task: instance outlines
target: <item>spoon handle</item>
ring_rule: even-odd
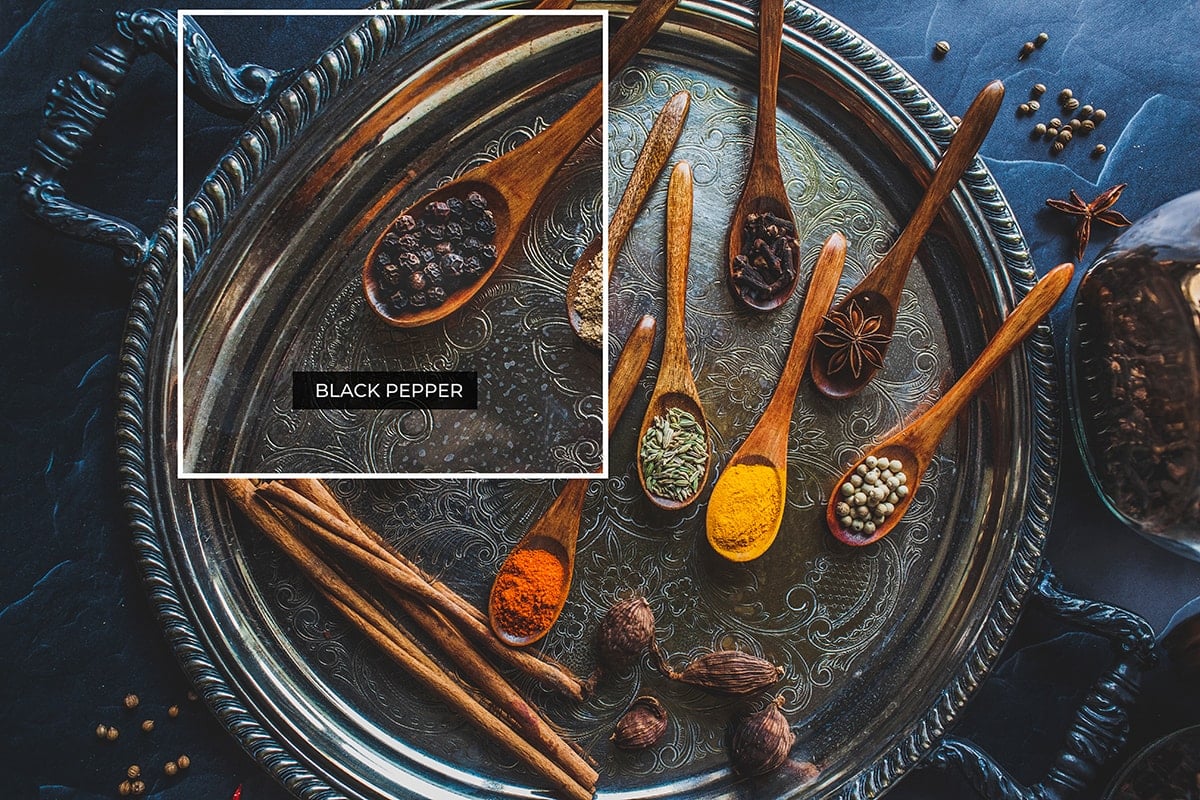
[[[646,139],[627,185],[610,223],[608,233],[609,251],[608,273],[610,274],[617,255],[630,231],[638,213],[669,157],[680,135],[689,110],[691,95],[686,89],[671,96],[658,115]]]
[[[762,148],[774,157],[753,159],[760,169],[767,166],[764,162],[774,165],[775,171],[779,171],[776,126],[776,111],[781,54],[783,15],[783,0],[761,0],[759,12],[759,56],[760,64],[758,109],[756,115],[755,146]]]
[[[685,326],[687,283],[693,215],[693,180],[690,162],[680,160],[673,168],[668,187],[666,231],[666,325],[663,358],[660,374],[670,376],[672,385],[692,382],[690,362],[688,356]]]
[[[656,321],[653,316],[645,315],[640,318],[627,338],[609,381],[609,406],[607,431],[610,436],[628,404],[643,373],[651,351],[656,329]]]
[[[840,232],[833,232],[824,244],[813,271],[785,365],[778,383],[774,398],[782,398],[787,404],[787,417],[791,417],[791,407],[806,369],[815,340],[815,335],[822,325],[824,315],[828,312],[837,289],[845,262],[846,240]]]
[[[612,81],[653,36],[675,5],[677,0],[641,0],[629,17],[623,22],[615,35],[609,40],[609,80]]]
[[[1004,96],[1004,87],[1001,81],[995,79],[981,90],[963,117],[963,122],[954,134],[946,151],[937,165],[928,188],[908,224],[874,271],[881,278],[876,289],[886,296],[897,297],[905,281],[908,270],[925,235],[948,197],[974,159],[997,114]]]
[[[1074,270],[1073,264],[1065,263],[1056,267],[1040,280],[1005,320],[974,362],[950,389],[922,417],[919,422],[910,432],[910,449],[931,453],[949,425],[990,375],[1024,339],[1054,306],[1070,283]]]

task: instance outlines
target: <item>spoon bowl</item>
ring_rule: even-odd
[[[845,263],[846,239],[836,231],[828,238],[819,255],[810,279],[803,307],[798,317],[787,359],[773,395],[758,422],[730,460],[710,499],[706,522],[707,538],[714,551],[728,560],[738,562],[751,560],[761,555],[773,544],[782,522],[786,489],[788,436],[796,397],[822,317],[832,301]],[[773,472],[779,502],[771,510],[773,516],[766,533],[746,546],[728,546],[714,535],[716,528],[713,515],[721,499],[722,482],[731,468],[739,465],[768,467]]]
[[[1005,320],[974,362],[945,394],[927,410],[898,431],[869,449],[869,455],[900,461],[906,477],[907,495],[897,500],[893,509],[872,533],[862,533],[843,527],[836,505],[844,499],[840,488],[850,480],[866,456],[856,460],[835,483],[827,503],[826,520],[830,532],[843,543],[855,546],[871,544],[891,532],[906,512],[946,430],[991,374],[1024,339],[1054,306],[1069,284],[1074,270],[1073,264],[1067,263],[1054,268],[1041,279]]]
[[[815,386],[826,396],[839,399],[855,395],[872,379],[880,367],[893,336],[901,292],[918,249],[934,219],[963,174],[973,161],[997,114],[1004,96],[1004,87],[1000,81],[991,81],[975,98],[934,172],[926,192],[906,227],[884,256],[845,297],[827,319],[812,360],[812,375]],[[850,339],[857,339],[858,345],[850,345]]]
[[[498,579],[493,585],[489,598],[488,611],[490,626],[499,639],[512,646],[524,646],[542,639],[557,619],[565,604],[573,578],[576,548],[584,501],[590,479],[573,479],[568,481],[553,502],[513,548],[498,574],[502,575],[516,553],[531,550],[543,550],[557,558],[562,566],[564,576],[553,597],[543,599],[552,607],[548,622],[536,631],[517,633],[504,628],[500,611],[501,600],[497,591]],[[648,315],[641,318],[630,333],[612,374],[609,384],[608,430],[610,434],[623,413],[644,370],[653,344],[656,327],[655,319]]]
[[[648,499],[656,506],[666,511],[677,511],[685,508],[694,502],[706,484],[711,466],[711,447],[705,461],[695,491],[682,500],[664,497],[651,492],[647,486],[640,450],[640,445],[656,417],[665,416],[671,408],[677,408],[691,415],[705,432],[707,449],[709,428],[702,406],[693,392],[668,390],[660,393],[657,388],[646,411],[638,438],[639,453],[636,460],[638,478]]]

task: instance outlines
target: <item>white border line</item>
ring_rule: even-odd
[[[609,405],[609,350],[606,324],[601,346],[601,469],[594,473],[418,473],[350,472],[303,473],[185,472],[183,461],[184,403],[184,310],[183,249],[185,212],[190,199],[184,196],[184,17],[227,16],[257,17],[262,16],[340,16],[364,19],[377,16],[574,16],[601,17],[601,73],[603,104],[601,128],[601,222],[602,252],[607,264],[609,215],[608,182],[609,177],[608,118],[609,10],[556,9],[552,10],[524,9],[495,10],[477,9],[393,9],[372,11],[359,9],[275,9],[253,10],[225,9],[181,9],[175,12],[178,34],[176,42],[177,196],[176,227],[176,362],[177,478],[183,479],[258,478],[402,479],[423,480],[464,479],[486,480],[604,479],[609,478],[609,437],[607,432]],[[602,306],[606,323],[608,319],[608,284],[603,281]]]

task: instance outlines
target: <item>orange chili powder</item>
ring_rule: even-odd
[[[497,577],[494,589],[495,599],[493,610],[499,627],[515,636],[529,636],[547,628],[552,621],[565,576],[564,567],[558,558],[546,550],[530,549],[516,552],[506,563]]]

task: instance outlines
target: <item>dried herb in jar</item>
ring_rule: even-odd
[[[566,575],[561,560],[550,552],[538,549],[524,549],[516,552],[505,563],[495,582],[493,610],[496,616],[496,623],[500,628],[517,637],[531,636],[544,630],[553,622],[557,608],[556,600],[560,595]]]
[[[374,254],[373,274],[392,313],[401,314],[439,306],[453,293],[469,283],[493,265],[497,252],[492,242],[496,226],[486,198],[478,192],[471,192],[464,198],[452,197],[445,201],[430,202],[417,215],[405,214],[396,219],[384,234]]]
[[[754,304],[765,304],[788,290],[795,280],[799,261],[799,248],[794,226],[788,221],[770,213],[756,214],[747,214],[743,227],[742,251],[734,257],[732,269],[733,286],[742,298]]]

